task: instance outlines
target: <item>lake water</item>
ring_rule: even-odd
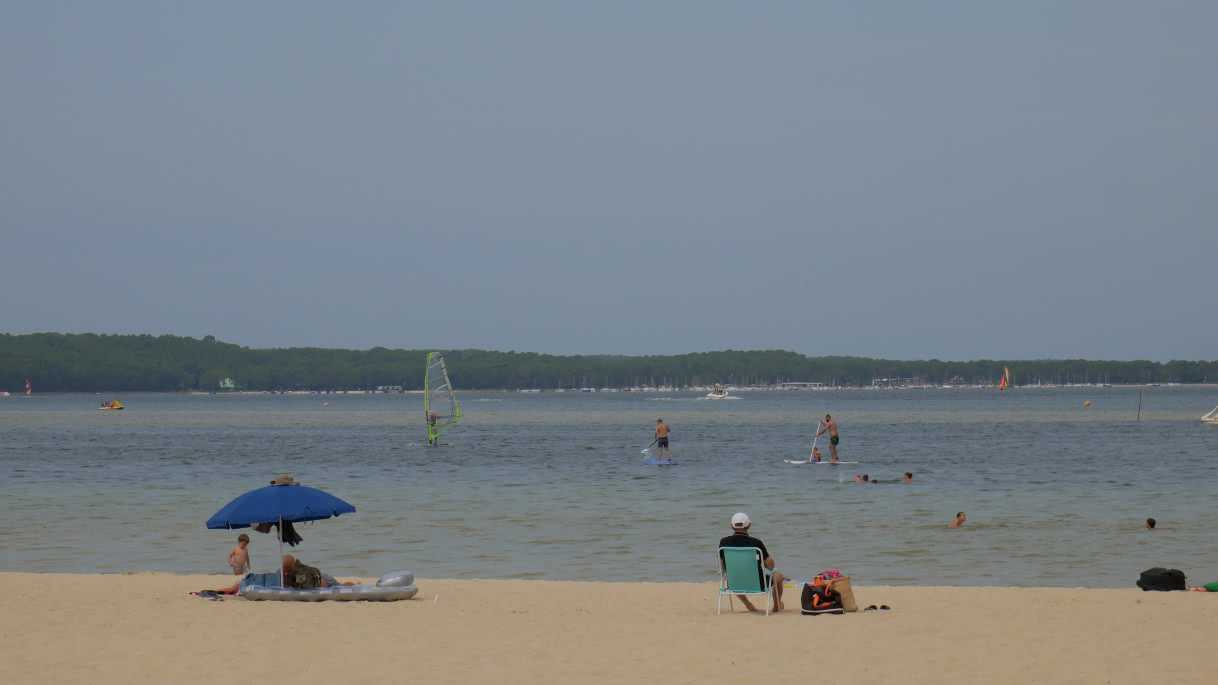
[[[777,392],[739,392],[735,400],[709,401],[688,393],[459,393],[465,417],[437,449],[423,445],[422,398],[417,395],[236,396],[114,395],[128,410],[102,413],[97,396],[0,397],[0,571],[109,572],[127,571],[226,572],[225,556],[240,531],[207,531],[203,522],[228,501],[284,472],[355,504],[357,513],[297,527],[305,541],[294,553],[334,575],[374,576],[404,568],[426,577],[628,581],[703,581],[715,578],[715,548],[735,511],[746,510],[785,574],[802,579],[829,567],[849,572],[860,584],[907,584],[1130,587],[1141,570],[1160,565],[1183,569],[1194,584],[1218,579],[1217,426],[1203,425],[1198,417],[1218,404],[1218,386],[1148,387],[1138,422],[1138,388]],[[807,458],[817,417],[829,412],[840,422],[842,459],[864,461],[854,465],[792,466],[783,458]],[[642,453],[658,417],[671,426],[674,467],[645,466]],[[271,570],[279,553],[275,537],[253,533],[254,569]],[[961,509],[969,520],[960,530],[945,527]],[[853,483],[861,472],[886,481],[878,486]],[[914,471],[916,484],[897,484],[903,471]],[[1158,518],[1160,530],[1142,530],[1146,517]]]

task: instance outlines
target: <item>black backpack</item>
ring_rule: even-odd
[[[1178,591],[1186,590],[1186,580],[1185,575],[1182,571],[1175,569],[1168,569],[1160,567],[1155,567],[1141,573],[1136,585],[1145,591]]]

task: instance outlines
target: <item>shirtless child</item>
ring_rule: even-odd
[[[230,552],[228,556],[228,562],[233,571],[233,575],[243,576],[250,570],[250,560],[247,548],[251,539],[245,533],[238,536],[238,542]]]

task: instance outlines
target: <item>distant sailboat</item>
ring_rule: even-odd
[[[1205,415],[1201,419],[1201,421],[1206,423],[1213,424],[1218,424],[1218,407],[1215,407],[1215,409]]]
[[[438,444],[439,436],[459,421],[461,413],[453,392],[442,355],[438,352],[428,353],[425,381],[424,401],[428,443],[433,446]]]
[[[26,398],[31,396],[31,384],[29,380],[26,380],[25,385],[25,394]]]
[[[1008,386],[1012,385],[1012,377],[1008,367],[1004,367],[1004,372],[999,386],[1000,390],[1005,390]]]

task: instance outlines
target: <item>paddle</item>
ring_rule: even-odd
[[[813,460],[816,455],[816,445],[820,432],[818,431],[818,433],[814,435],[814,442],[812,447],[812,451],[810,454],[809,461]],[[818,429],[823,425],[822,421],[818,419]]]
[[[655,445],[658,441],[658,436],[656,439],[651,442],[648,446],[641,451],[645,456],[648,452],[651,446]]]

